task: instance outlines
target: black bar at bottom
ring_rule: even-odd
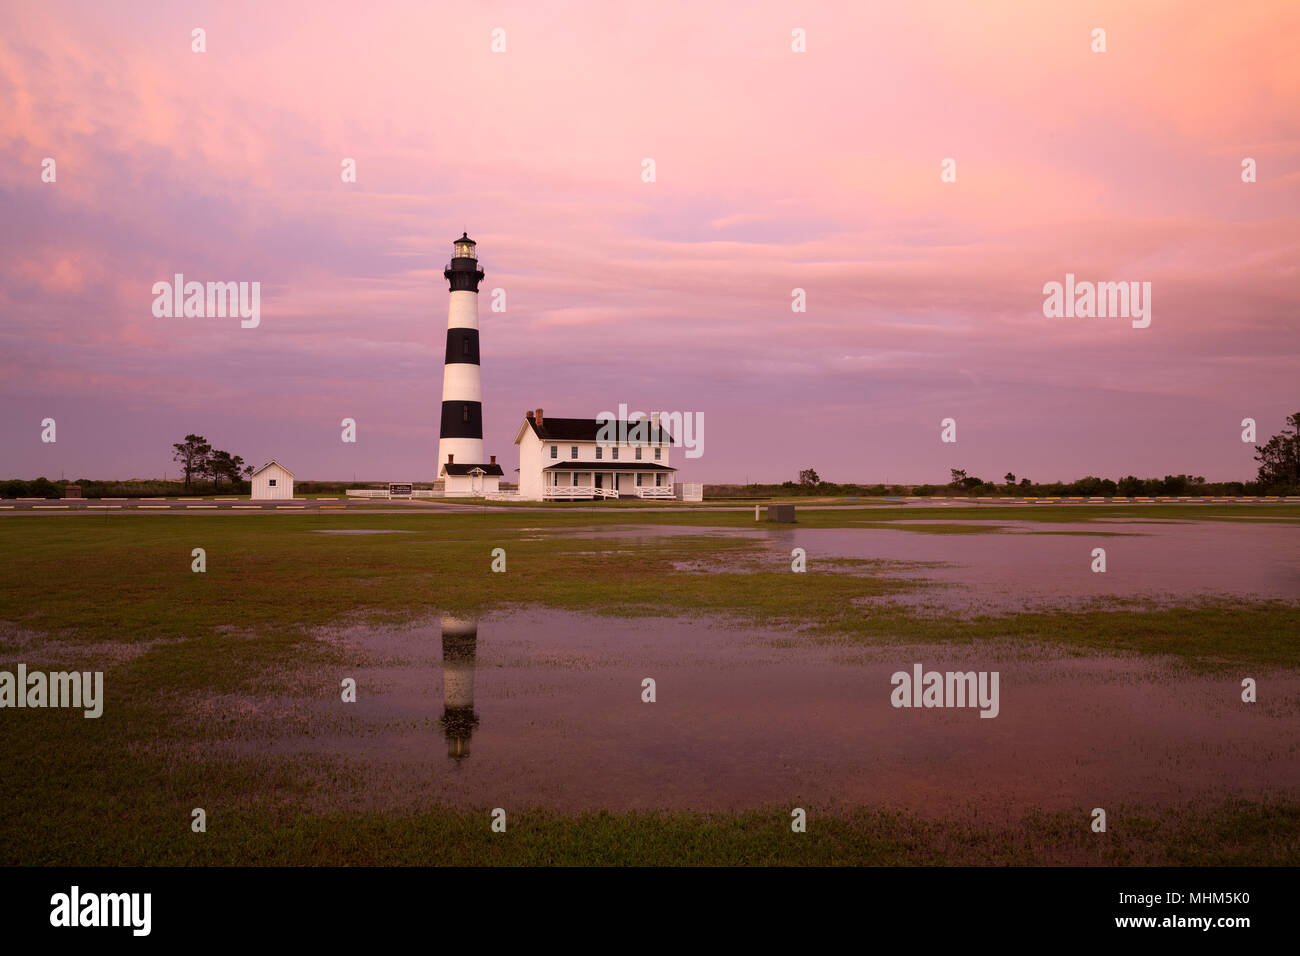
[[[529,925],[544,936],[563,931],[585,936],[599,925],[626,928],[629,942],[645,932],[678,939],[702,919],[732,939],[815,932],[817,938],[846,934],[861,941],[902,936],[928,949],[936,941],[954,940],[985,949],[991,944],[1130,939],[1139,945],[1200,939],[1225,947],[1280,938],[1294,928],[1293,899],[1296,872],[1292,869],[1167,868],[983,869],[959,868],[859,869],[636,869],[558,868],[541,873],[533,869],[249,868],[11,868],[0,872],[0,921],[7,942],[28,938],[84,944],[151,939],[167,944],[241,942],[339,945],[421,933],[435,926],[459,925],[458,936],[486,931],[499,945],[501,924],[463,922],[495,913],[523,933]],[[99,914],[103,894],[149,894],[148,936],[136,936],[129,915],[143,929],[143,895],[138,909],[120,910],[119,927],[53,926],[50,920],[68,914],[74,885],[81,903]],[[125,901],[119,896],[107,906],[107,917]],[[60,911],[60,893],[70,904]]]

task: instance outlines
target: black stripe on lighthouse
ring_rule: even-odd
[[[479,351],[479,333],[477,329],[463,328],[448,328],[445,363],[447,365],[458,363],[480,365]]]
[[[471,401],[447,400],[442,402],[442,416],[440,432],[440,438],[459,438],[482,439],[482,409],[481,402]]]

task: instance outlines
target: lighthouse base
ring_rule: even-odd
[[[488,494],[494,494],[499,492],[499,477],[488,475],[478,476],[469,475],[465,476],[447,476],[444,480],[444,496],[449,497],[482,497]]]

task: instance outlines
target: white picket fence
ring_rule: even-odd
[[[674,497],[679,500],[691,502],[698,502],[703,501],[703,483],[676,483],[674,487]]]

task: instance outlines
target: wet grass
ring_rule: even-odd
[[[287,679],[339,653],[314,639],[314,629],[344,622],[399,623],[444,610],[481,610],[520,603],[601,614],[723,616],[790,631],[792,641],[827,640],[880,644],[991,641],[1037,643],[1092,652],[1168,655],[1198,669],[1300,666],[1300,606],[1283,602],[1207,602],[1161,609],[1118,600],[1075,609],[958,618],[924,613],[895,602],[930,585],[894,576],[917,563],[827,559],[835,573],[791,574],[787,559],[743,536],[691,533],[670,537],[638,536],[636,523],[755,528],[751,513],[564,514],[487,512],[476,515],[112,516],[0,519],[0,666],[61,664],[105,670],[109,703],[98,721],[65,711],[5,711],[1,720],[0,857],[5,863],[150,864],[170,863],[781,864],[1082,863],[1299,864],[1300,808],[1251,802],[1179,811],[1112,813],[1110,834],[1091,834],[1084,809],[1005,823],[950,823],[865,808],[812,815],[808,834],[790,833],[788,808],[732,814],[513,814],[506,834],[490,833],[487,811],[435,809],[413,817],[348,810],[302,814],[321,792],[357,792],[357,770],[339,761],[216,761],[204,755],[205,741],[224,735],[219,716],[197,736],[174,702],[195,695],[282,693]],[[967,509],[985,520],[1085,521],[1140,509]],[[803,526],[853,527],[861,511],[800,512]],[[337,528],[383,528],[412,534],[365,536],[315,534]],[[94,643],[133,651],[102,663],[86,659]],[[190,809],[208,810],[209,833],[190,833]],[[596,525],[619,530],[614,536],[580,537],[576,529]],[[493,548],[506,549],[508,573],[492,573]],[[192,548],[206,549],[207,572],[191,572]],[[933,518],[935,512],[910,508],[912,520]],[[953,508],[944,519],[974,518]],[[685,561],[707,570],[676,570]]]
[[[688,865],[1078,865],[1293,866],[1300,864],[1300,806],[1288,803],[1236,801],[1186,805],[1155,811],[1119,806],[1110,809],[1106,834],[1090,831],[1090,808],[1027,815],[1013,820],[931,819],[912,813],[865,807],[820,810],[808,806],[807,833],[792,832],[790,806],[740,812],[585,812],[572,814],[507,808],[505,833],[491,831],[491,807],[470,810],[435,807],[415,815],[339,810],[305,815],[297,808],[323,787],[356,788],[358,773],[329,761],[226,762],[197,759],[164,764],[122,755],[108,763],[91,747],[58,763],[43,788],[22,787],[22,777],[8,773],[0,786],[7,813],[0,865]],[[207,832],[191,832],[191,810],[199,806],[207,813]],[[17,771],[32,769],[30,752],[18,755]],[[39,821],[39,825],[13,826],[15,820]]]
[[[79,644],[150,644],[142,656],[121,666],[126,673],[180,689],[247,690],[261,669],[326,653],[309,638],[311,630],[343,622],[400,623],[443,611],[482,611],[505,605],[540,605],[573,611],[618,615],[728,615],[749,623],[873,643],[1018,640],[1101,650],[1173,655],[1190,664],[1214,667],[1238,663],[1300,666],[1300,604],[1277,601],[1202,601],[1162,608],[1117,600],[1071,609],[963,617],[922,613],[893,599],[933,586],[916,575],[917,563],[819,559],[832,573],[795,573],[768,541],[727,534],[640,535],[623,521],[618,534],[578,537],[567,524],[542,524],[535,515],[442,516],[197,517],[36,518],[0,521],[0,623],[0,660],[14,659],[22,630],[42,635],[43,643],[72,653]],[[315,531],[351,527],[408,530],[403,535],[328,535]],[[192,548],[206,549],[206,573],[191,572]],[[491,571],[495,548],[505,549],[507,573]]]

